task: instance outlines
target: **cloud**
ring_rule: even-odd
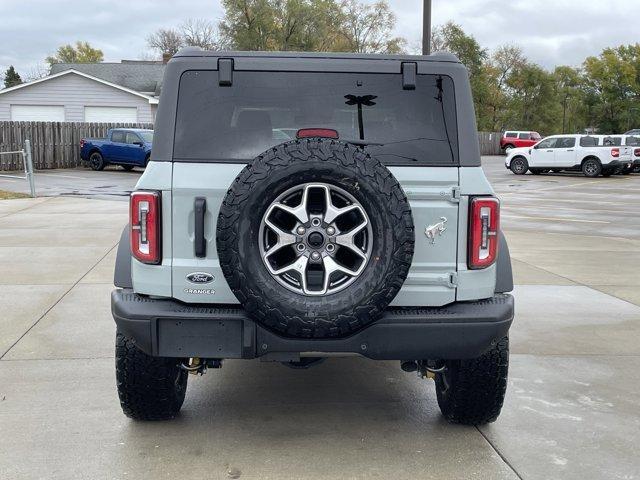
[[[208,18],[217,22],[224,13],[218,0],[0,0],[0,68],[3,72],[11,63],[21,72],[26,72],[42,62],[47,55],[53,54],[59,45],[85,40],[104,51],[106,61],[136,58],[146,51],[146,36],[158,28],[175,26],[187,18]],[[460,24],[484,46],[490,49],[508,43],[521,45],[528,58],[548,68],[559,64],[580,65],[586,56],[599,54],[604,47],[638,42],[638,37],[630,26],[633,22],[624,20],[624,13],[637,10],[637,0],[610,0],[605,3],[594,0],[513,0],[509,2],[494,0],[433,0],[433,23],[437,25],[452,20]],[[417,47],[421,41],[422,0],[388,0],[398,19],[396,33],[407,38],[410,46]],[[364,0],[372,4],[376,0]]]

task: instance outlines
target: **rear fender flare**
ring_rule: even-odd
[[[130,229],[128,223],[123,230],[118,246],[114,274],[114,286],[121,288],[127,288],[132,289],[133,287],[131,270],[132,258],[130,247]]]
[[[502,230],[499,233],[498,256],[496,263],[496,280],[495,293],[505,293],[513,290],[513,278],[510,254],[506,238]]]

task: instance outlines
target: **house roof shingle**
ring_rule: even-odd
[[[67,70],[73,69],[101,79],[136,91],[158,96],[160,93],[165,66],[162,62],[140,61],[124,61],[121,63],[61,63],[52,65],[51,70],[51,75]]]

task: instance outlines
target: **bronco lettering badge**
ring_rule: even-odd
[[[187,275],[186,277],[189,282],[196,284],[206,284],[212,282],[215,278],[214,276],[208,273],[204,272],[194,272]]]

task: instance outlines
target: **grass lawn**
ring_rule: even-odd
[[[22,193],[12,192],[1,190],[0,191],[0,200],[12,199],[23,198],[30,198],[30,195]]]

